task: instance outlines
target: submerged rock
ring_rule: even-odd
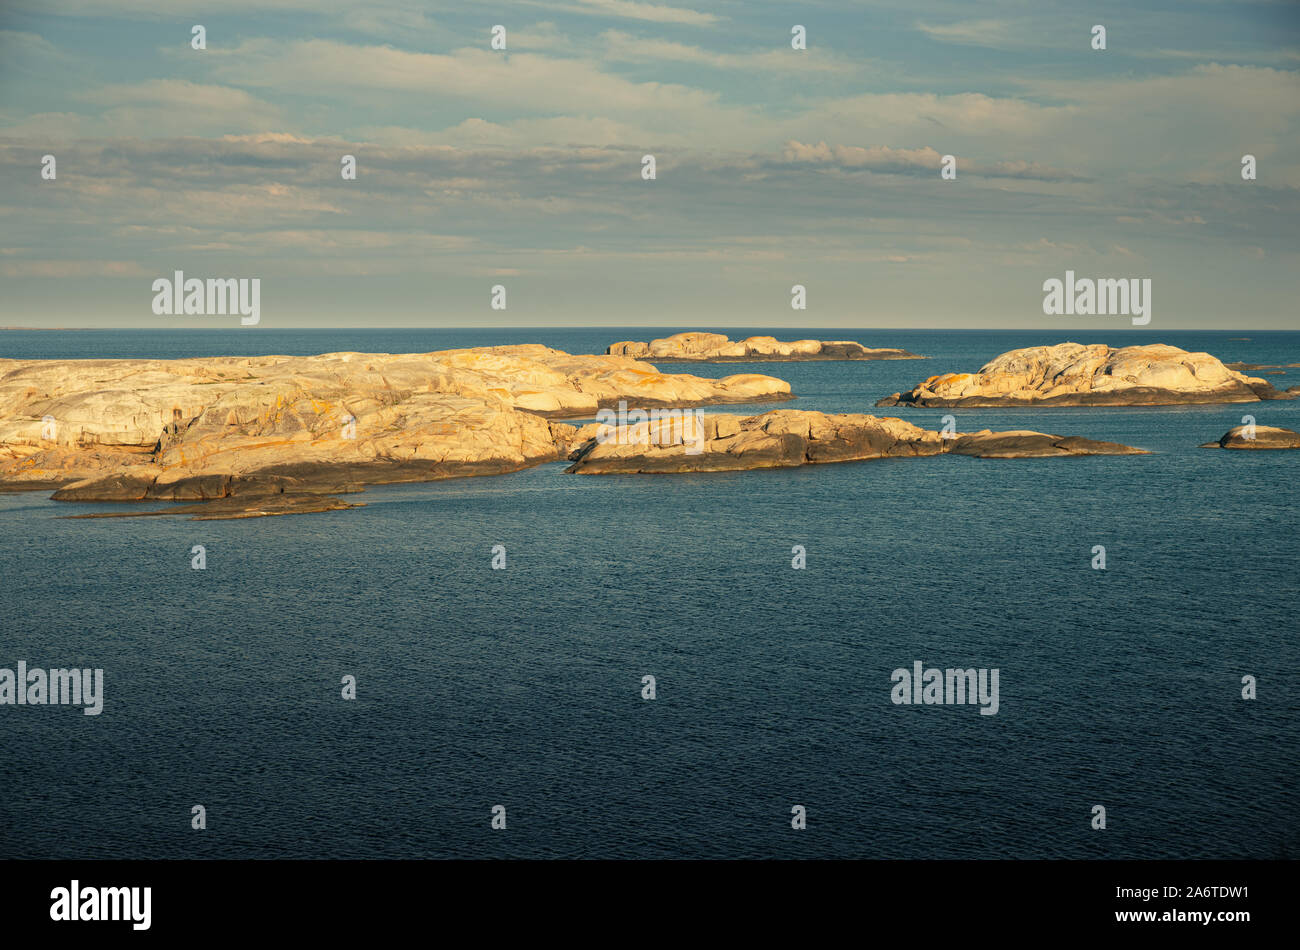
[[[1230,369],[1210,354],[1189,352],[1163,344],[1115,348],[1099,345],[1066,344],[1020,349],[999,355],[975,373],[950,373],[932,376],[907,393],[896,393],[877,402],[877,406],[962,407],[1137,406],[1206,403],[1233,403],[1292,398],[1261,378],[1247,376]]]
[[[724,362],[921,359],[925,358],[900,349],[872,349],[853,341],[832,341],[804,340],[783,342],[769,336],[756,336],[733,342],[726,335],[703,332],[686,332],[646,342],[625,341],[613,344],[607,348],[607,354],[627,356],[655,362]]]
[[[830,415],[814,411],[778,410],[748,417],[729,414],[698,414],[663,423],[644,422],[626,426],[588,425],[577,433],[582,443],[570,457],[573,463],[565,472],[583,474],[720,472],[873,459],[958,454],[986,458],[1021,458],[1145,454],[1144,450],[1118,444],[1028,431],[943,435],[895,418],[858,414]]]
[[[229,520],[342,510],[364,507],[364,504],[347,502],[330,495],[311,493],[284,493],[260,498],[228,497],[195,504],[175,505],[164,509],[147,511],[103,512],[66,516],[69,520],[84,519],[150,517],[191,515],[190,521]]]

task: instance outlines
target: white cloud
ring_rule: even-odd
[[[574,3],[559,5],[548,2],[544,4],[548,9],[597,15],[603,15],[661,23],[668,23],[698,26],[707,26],[718,22],[720,18],[715,15],[684,8],[625,0],[574,0]]]
[[[1016,25],[1007,20],[987,19],[961,21],[945,24],[929,24],[918,21],[914,27],[931,38],[940,42],[998,48],[1022,45],[1024,39],[1016,34]]]
[[[818,72],[848,75],[861,71],[866,65],[866,60],[845,60],[821,51],[796,51],[786,48],[744,53],[724,53],[674,41],[637,37],[619,30],[609,30],[600,35],[605,44],[601,57],[607,61],[680,62],[720,69],[804,73]]]
[[[316,39],[285,42],[250,40],[231,50],[209,51],[217,76],[231,83],[288,92],[354,95],[370,100],[376,90],[402,91],[445,100],[461,100],[511,107],[513,111],[532,109],[564,113],[579,109],[586,114],[635,110],[662,110],[717,102],[718,94],[669,83],[631,81],[604,73],[591,61],[550,57],[528,53],[504,54],[484,48],[462,48],[450,53],[409,52],[388,46],[365,46]]]
[[[15,120],[0,119],[0,137],[45,137],[62,140],[73,138],[197,135],[218,135],[253,128],[276,127],[285,121],[285,112],[281,109],[238,88],[168,79],[122,84],[108,84],[74,93],[75,98],[102,108],[92,113],[39,113]]]
[[[85,260],[7,260],[0,263],[0,273],[7,277],[16,278],[30,277],[43,278],[128,277],[147,277],[149,272],[136,261]]]

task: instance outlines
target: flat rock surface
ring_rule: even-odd
[[[1149,454],[1144,450],[1113,442],[1093,440],[1075,436],[1065,437],[1026,430],[995,432],[985,430],[977,433],[959,436],[952,441],[948,451],[953,454],[966,455],[982,458],[1032,458],[1101,455],[1118,455]]]
[[[573,463],[565,472],[582,474],[719,472],[872,459],[958,454],[986,458],[1022,458],[1146,454],[1144,450],[1113,443],[1027,431],[943,435],[895,418],[858,414],[831,415],[814,411],[778,410],[747,417],[731,414],[702,414],[684,419],[619,426],[591,424],[578,431],[580,444],[570,456]]]
[[[768,336],[754,336],[735,342],[722,334],[703,332],[685,332],[648,342],[622,341],[607,347],[607,354],[619,355],[660,362],[736,362],[779,361],[921,359],[925,358],[901,349],[873,349],[853,341],[821,341],[813,339],[783,342]]]
[[[1217,441],[1204,444],[1200,447],[1250,450],[1285,449],[1300,449],[1300,433],[1284,428],[1255,425],[1257,426],[1237,426],[1228,431]]]
[[[146,511],[131,510],[119,512],[100,512],[67,516],[68,520],[87,519],[151,517],[189,515],[192,521],[228,520],[330,511],[364,507],[364,504],[347,502],[330,495],[311,493],[283,493],[261,497],[227,497],[199,503],[174,505],[163,509]]]
[[[572,448],[575,427],[553,420],[586,416],[624,401],[631,407],[689,406],[791,399],[789,384],[772,377],[743,373],[715,380],[662,372],[643,362],[620,356],[574,356],[538,344],[406,354],[335,353],[308,357],[269,356],[163,360],[0,360],[0,485],[9,490],[59,487],[54,498],[85,501],[160,499],[195,501],[285,493],[347,491],[371,484],[502,473],[565,457]]]
[[[1234,403],[1291,398],[1263,379],[1236,372],[1208,353],[1193,353],[1165,344],[1113,348],[1103,345],[1062,344],[1021,349],[1002,354],[973,373],[949,373],[932,376],[907,393],[896,393],[875,403],[879,406],[961,407],[1068,406],[1143,406],[1206,403]]]

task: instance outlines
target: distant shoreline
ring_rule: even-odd
[[[598,330],[621,331],[678,329],[679,325],[644,325],[610,324],[597,325],[540,324],[533,326],[484,326],[480,325],[412,326],[268,326],[256,328],[281,332],[320,333],[362,331],[370,332],[481,331]],[[1047,326],[1025,327],[932,327],[846,326],[802,327],[765,325],[704,325],[714,330],[756,329],[855,332],[869,333],[880,332],[933,333],[1055,332],[1056,328]],[[196,326],[54,327],[5,326],[0,331],[25,332],[192,332],[247,333],[250,327],[206,327]],[[1160,335],[1166,333],[1213,333],[1300,334],[1300,329],[1261,329],[1165,327],[1157,329],[1120,327],[1113,331],[1118,335]],[[1064,334],[1112,332],[1104,327],[1070,327]],[[1250,341],[1249,337],[1231,337],[1235,341]]]

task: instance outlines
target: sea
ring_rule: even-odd
[[[355,510],[231,521],[67,518],[121,506],[52,502],[48,492],[0,494],[0,667],[103,669],[103,713],[65,706],[0,706],[0,858],[554,858],[1191,859],[1300,857],[1300,641],[1297,479],[1300,453],[1201,449],[1244,419],[1300,430],[1300,401],[1147,408],[873,410],[874,401],[941,371],[972,371],[1007,349],[1062,342],[1165,343],[1251,364],[1300,364],[1300,332],[954,331],[726,327],[726,334],[852,340],[924,354],[926,361],[663,365],[662,370],[714,377],[753,371],[788,379],[798,397],[783,408],[896,415],[933,429],[951,412],[960,431],[1026,429],[1115,441],[1151,450],[1146,456],[1003,460],[942,456],[716,474],[567,476],[562,461],[507,475],[367,488]],[[398,353],[535,341],[578,354],[690,328],[2,331],[0,358],[156,358],[361,351]],[[923,667],[999,670],[999,707],[893,703],[894,670]],[[1295,367],[1269,377],[1280,389],[1300,383]],[[194,546],[204,546],[206,568],[193,569]]]

